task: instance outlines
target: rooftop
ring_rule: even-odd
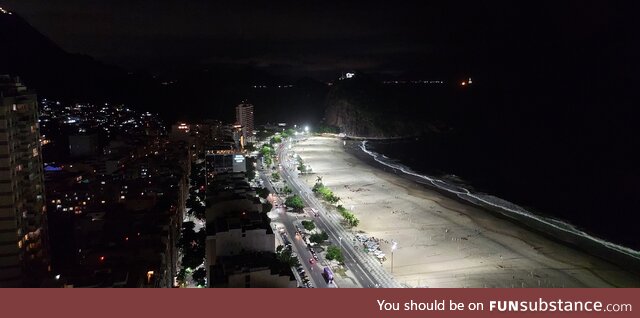
[[[274,234],[270,224],[270,220],[266,214],[255,212],[248,212],[236,211],[233,216],[219,217],[212,221],[206,223],[207,235],[215,235],[216,233],[227,232],[233,229],[240,229],[244,232],[249,230],[262,229],[266,230],[266,234]]]
[[[19,77],[12,78],[8,75],[0,75],[0,96],[5,97],[11,97],[23,95],[28,94],[32,94],[33,92],[28,90],[20,81]]]
[[[231,256],[224,256],[218,257],[217,263],[209,268],[212,280],[211,285],[216,286],[224,285],[228,283],[228,279],[230,275],[244,273],[249,273],[255,271],[269,269],[272,275],[289,276],[290,281],[295,279],[290,267],[278,260],[275,253],[261,252],[255,253],[248,253]]]

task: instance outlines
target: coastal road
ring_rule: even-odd
[[[353,235],[347,232],[340,223],[340,218],[334,213],[326,209],[324,204],[317,199],[309,187],[297,177],[297,173],[294,169],[294,165],[289,162],[288,158],[289,140],[283,141],[278,149],[279,160],[282,167],[280,171],[285,179],[301,197],[307,205],[315,209],[320,212],[317,218],[318,222],[327,233],[333,242],[340,246],[343,253],[344,263],[355,275],[361,286],[366,287],[379,287],[396,288],[401,287],[383,267],[379,262],[369,255],[365,253],[358,247],[353,246]]]
[[[275,196],[274,201],[277,201],[281,206],[277,208],[274,208],[272,212],[277,212],[277,222],[282,224],[284,232],[280,232],[278,229],[274,230],[275,235],[280,237],[283,242],[284,240],[282,234],[284,233],[292,245],[292,251],[298,255],[298,258],[313,286],[314,287],[319,288],[336,287],[334,286],[328,286],[322,274],[322,269],[317,264],[311,265],[308,260],[313,257],[300,236],[296,236],[296,230],[293,221],[296,219],[291,217],[281,205],[282,203],[276,194],[277,194],[274,188],[263,169],[259,169],[258,172],[265,186]]]

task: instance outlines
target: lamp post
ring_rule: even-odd
[[[393,266],[394,262],[393,261],[394,252],[397,248],[397,242],[393,241],[392,240],[391,253],[391,273],[393,273]]]

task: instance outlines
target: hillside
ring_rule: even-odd
[[[8,74],[19,77],[29,87],[37,90],[40,95],[71,101],[93,101],[126,102],[136,104],[143,103],[149,105],[153,102],[143,97],[160,86],[147,76],[129,73],[119,68],[101,63],[88,56],[68,53],[34,28],[17,14],[0,13],[0,43],[6,44],[0,52],[0,74]]]
[[[338,81],[329,92],[325,104],[325,123],[329,125],[339,127],[341,132],[349,136],[384,138],[404,137],[419,135],[427,131],[428,122],[434,118],[428,118],[429,106],[421,102],[413,102],[406,96],[402,96],[392,89],[362,74],[360,74],[354,78]],[[411,97],[415,98],[415,91]]]

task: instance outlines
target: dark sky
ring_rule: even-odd
[[[602,40],[611,41],[610,33],[615,31],[622,44],[630,39],[618,32],[634,25],[622,18],[626,8],[617,8],[608,1],[543,2],[501,1],[412,1],[274,1],[136,0],[114,1],[76,0],[61,1],[11,0],[2,1],[2,5],[20,14],[39,30],[70,52],[87,54],[99,59],[124,66],[156,69],[194,64],[249,64],[277,73],[323,77],[351,69],[410,77],[419,74],[469,73],[490,68],[489,64],[502,61],[497,67],[507,69],[553,50],[562,50],[586,44],[596,48]]]

